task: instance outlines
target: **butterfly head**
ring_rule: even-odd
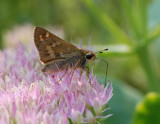
[[[94,61],[96,59],[96,55],[99,53],[103,53],[103,51],[107,51],[109,49],[103,49],[105,50],[97,51],[98,52],[87,51],[87,53],[85,55],[86,60],[89,62]]]
[[[96,54],[92,52],[90,52],[86,54],[85,57],[88,63],[89,62],[94,61],[96,57]]]

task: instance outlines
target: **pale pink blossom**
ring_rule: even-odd
[[[48,75],[41,72],[42,66],[39,61],[37,52],[33,46],[28,50],[20,43],[14,48],[10,48],[0,51],[0,114],[0,124],[6,124],[10,123],[19,124],[41,124],[39,123],[48,124],[69,124],[70,122],[75,123],[89,123],[91,122],[96,123],[97,119],[102,118],[106,118],[111,115],[103,115],[104,107],[108,102],[112,96],[112,85],[108,83],[106,87],[99,83],[97,78],[91,73],[87,79],[85,72],[81,75],[79,70],[75,70],[71,81],[71,75],[68,70],[62,80],[58,81],[63,75],[66,71],[59,72],[52,75]]]

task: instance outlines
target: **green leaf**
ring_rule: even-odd
[[[105,115],[110,114],[114,114],[106,120],[105,120],[104,124],[130,124],[133,118],[133,112],[137,103],[141,100],[142,96],[142,94],[133,88],[128,85],[124,82],[117,80],[113,79],[109,80],[112,82],[113,86],[113,95],[107,106],[106,105],[107,109],[109,106],[111,109],[106,111],[104,114]]]

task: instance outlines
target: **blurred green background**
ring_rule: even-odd
[[[114,124],[144,124],[149,123],[160,124],[160,120],[158,118],[160,117],[159,108],[160,104],[159,100],[160,84],[160,20],[160,0],[44,0],[0,0],[0,48],[3,49],[7,47],[13,46],[20,41],[27,45],[33,44],[32,32],[34,26],[40,26],[46,28],[52,32],[66,40],[78,45],[80,41],[84,47],[93,47],[93,51],[101,50],[107,48],[110,50],[98,55],[98,57],[107,60],[109,64],[107,79],[113,83],[114,95],[108,105],[112,109],[106,112],[115,114],[103,123]],[[95,68],[94,72],[100,79],[105,77],[106,63],[102,62],[95,62]],[[152,121],[147,121],[148,118]],[[147,94],[153,94],[151,95],[145,95]]]

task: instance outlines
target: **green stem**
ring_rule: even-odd
[[[157,40],[154,40],[160,37],[160,25],[157,25],[156,28],[151,31],[148,35],[147,42],[146,40],[145,45],[148,45],[153,42]]]
[[[99,7],[90,0],[82,0],[82,2],[86,5],[88,9],[91,13],[104,27],[106,29],[114,36],[112,37],[118,38],[116,39],[122,43],[129,44],[127,45],[132,46],[134,42],[130,37],[128,37],[126,33],[122,30],[121,29],[115,22],[114,24],[114,21],[110,18],[108,14],[102,11],[100,7]]]
[[[129,26],[131,26],[133,32],[136,37],[138,37],[139,34],[138,33],[137,27],[135,21],[134,22],[133,12],[130,10],[132,10],[131,7],[132,7],[130,3],[130,1],[126,0],[120,0],[122,7],[126,16],[126,18],[129,24]]]
[[[160,92],[160,85],[158,81],[158,78],[155,70],[151,61],[153,61],[149,58],[151,58],[149,53],[148,48],[147,46],[142,46],[138,48],[137,51],[138,56],[143,68],[144,68],[145,71],[148,79],[148,82],[149,90],[157,92]]]

